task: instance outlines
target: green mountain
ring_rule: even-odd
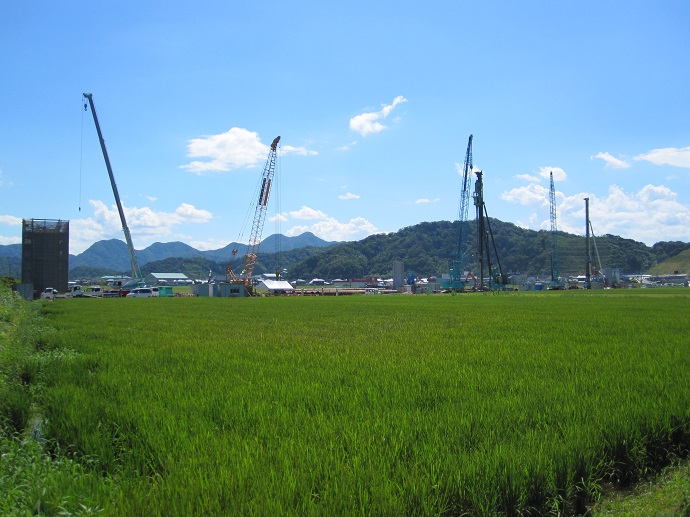
[[[112,274],[112,272],[131,272],[130,256],[126,243],[118,239],[97,241],[80,255],[70,256],[70,274],[77,277],[75,270],[82,277],[89,270],[109,271],[102,274]],[[201,251],[181,242],[172,242],[168,243],[155,243],[142,250],[135,250],[138,264],[141,269],[147,264],[171,258],[203,258],[210,261],[224,263],[223,268],[233,257],[233,250],[238,249],[237,257],[244,256],[247,248],[246,244],[231,243],[223,248],[216,250]],[[279,250],[286,251],[307,247],[325,247],[333,244],[317,237],[308,231],[298,236],[290,237],[279,235],[272,235],[263,240],[259,246],[260,252],[273,253]],[[8,255],[17,251],[10,248]],[[13,245],[18,247],[21,254],[21,245]]]
[[[678,274],[676,273],[686,274],[690,273],[690,245],[686,245],[688,247],[649,269],[648,274],[657,275]]]
[[[254,274],[287,270],[287,278],[352,278],[368,276],[391,277],[394,261],[403,261],[405,271],[424,277],[435,276],[448,272],[450,255],[457,247],[459,222],[438,221],[422,223],[402,229],[394,233],[373,235],[359,241],[336,244],[325,241],[309,233],[294,237],[273,235],[262,241]],[[639,242],[612,235],[593,237],[590,245],[593,269],[612,267],[629,274],[650,272],[659,274],[690,271],[685,261],[690,251],[690,244],[678,241],[657,243],[651,247]],[[242,271],[246,246],[233,243],[219,250],[200,251],[182,243],[157,243],[137,253],[142,273],[157,272],[181,272],[192,278],[207,278],[209,270],[218,278],[223,278],[229,261],[237,274]],[[495,219],[489,220],[500,264],[505,273],[519,273],[549,277],[551,270],[552,239],[550,232],[529,230]],[[79,256],[70,258],[70,278],[93,278],[108,274],[130,273],[129,254],[123,241],[113,239],[96,243]],[[586,255],[585,237],[559,232],[556,243],[560,276],[584,274]],[[10,276],[20,273],[21,266],[16,256],[18,245],[0,246],[0,267]],[[477,239],[474,224],[470,221],[465,256],[466,269],[476,270]],[[232,250],[236,247],[240,251],[233,257]],[[492,262],[497,262],[492,249]]]
[[[289,278],[348,278],[368,276],[391,277],[394,261],[403,261],[405,271],[414,273],[419,276],[438,276],[448,271],[450,254],[457,248],[459,222],[440,221],[422,223],[402,229],[396,233],[373,235],[360,241],[335,245],[319,251],[293,267],[289,272]],[[500,264],[505,273],[521,273],[550,277],[551,267],[552,241],[550,232],[528,230],[494,219],[489,220]],[[608,267],[619,268],[625,273],[642,273],[656,263],[656,256],[651,248],[642,243],[612,235],[605,235],[591,240],[593,269]],[[559,232],[557,250],[560,276],[583,274],[587,255],[584,237]],[[469,227],[465,257],[466,269],[477,270],[477,239],[472,222]],[[492,249],[492,262],[497,263]]]

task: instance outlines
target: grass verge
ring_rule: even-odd
[[[0,286],[0,515],[85,515],[100,512],[112,494],[113,486],[110,478],[94,475],[87,457],[80,457],[78,461],[67,457],[54,445],[52,455],[46,452],[46,442],[42,434],[42,412],[37,402],[46,386],[44,376],[47,370],[60,367],[76,355],[68,349],[52,349],[47,343],[46,335],[52,330],[46,324],[42,313],[48,302],[27,302],[4,286]]]
[[[690,516],[690,464],[687,460],[679,464],[666,468],[659,475],[647,480],[638,483],[630,490],[617,490],[613,489],[605,490],[601,500],[591,508],[592,517],[617,517],[621,516],[634,517],[643,517],[654,516],[659,517]]]

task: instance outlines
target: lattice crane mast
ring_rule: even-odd
[[[470,134],[463,169],[463,174],[462,187],[460,201],[457,246],[451,257],[450,272],[450,289],[454,292],[463,291],[465,287],[464,272],[464,258],[468,228],[468,220],[471,180],[470,182],[473,167],[472,158],[472,147],[473,135]]]
[[[266,214],[270,190],[275,170],[275,165],[277,154],[277,146],[280,140],[280,136],[277,136],[272,142],[260,182],[259,196],[257,200],[251,233],[245,257],[244,268],[240,278],[233,272],[231,263],[226,267],[226,271],[231,279],[232,283],[242,283],[248,293],[251,293],[252,286],[251,285],[253,270],[257,262],[259,246]],[[236,255],[238,250],[234,249],[232,253]]]
[[[558,239],[557,234],[556,204],[555,193],[555,189],[553,177],[553,172],[550,172],[550,213],[551,243],[552,247],[551,254],[551,280],[549,284],[549,289],[561,289],[565,288],[565,283],[560,280],[559,275]]]
[[[111,185],[114,195],[123,231],[129,252],[132,271],[132,277],[133,281],[142,281],[142,276],[137,261],[130,233],[127,225],[123,208],[120,199],[117,187],[115,181],[112,169],[99,123],[91,93],[83,93],[83,97],[88,100],[98,135],[107,170],[109,175]],[[85,111],[87,107],[85,103],[84,107]]]

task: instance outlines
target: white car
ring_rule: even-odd
[[[51,287],[48,287],[41,293],[40,298],[42,299],[46,299],[53,300],[58,293],[59,292],[55,289]]]
[[[149,287],[139,287],[141,288],[136,288],[131,290],[126,296],[127,297],[152,297],[153,295],[152,289]]]

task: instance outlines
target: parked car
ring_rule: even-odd
[[[40,298],[42,299],[46,299],[53,300],[58,293],[57,289],[55,289],[51,287],[48,287],[41,293]]]
[[[86,297],[102,297],[103,295],[103,289],[99,286],[93,285],[95,286],[90,286],[86,288],[83,292],[83,296]]]
[[[152,288],[148,287],[139,287],[141,288],[136,288],[131,290],[126,296],[127,297],[152,297],[153,295]]]

